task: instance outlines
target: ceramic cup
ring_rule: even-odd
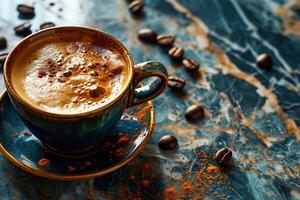
[[[63,26],[46,29],[35,33],[25,38],[12,50],[8,56],[4,66],[4,79],[8,94],[15,108],[31,132],[47,147],[57,152],[64,154],[77,154],[87,152],[100,146],[104,143],[111,134],[113,129],[120,119],[124,111],[128,107],[133,106],[150,100],[157,96],[163,91],[167,84],[167,72],[163,64],[158,62],[150,61],[145,62],[134,65],[129,52],[122,43],[112,36],[99,30],[91,28],[75,26]],[[18,59],[18,53],[22,51],[31,51],[28,48],[29,44],[40,41],[48,37],[59,36],[66,33],[73,34],[81,34],[93,38],[93,40],[101,40],[112,46],[122,52],[127,64],[128,70],[126,81],[121,91],[113,100],[99,108],[91,111],[73,114],[50,113],[40,108],[34,107],[14,90],[11,79],[13,78],[10,72],[14,62]],[[147,77],[154,77],[158,77],[155,81],[138,88],[138,84]]]

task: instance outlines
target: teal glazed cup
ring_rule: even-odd
[[[5,63],[3,73],[8,95],[14,106],[28,128],[44,145],[50,149],[62,154],[78,154],[88,152],[100,146],[105,142],[120,119],[125,109],[128,107],[143,103],[152,99],[159,95],[165,88],[167,84],[167,72],[163,64],[158,62],[150,61],[134,65],[129,52],[122,43],[110,35],[99,30],[91,28],[75,26],[63,26],[46,29],[35,33],[25,38],[10,52]],[[14,88],[11,80],[14,78],[11,69],[14,63],[18,58],[18,53],[22,51],[30,51],[29,44],[38,42],[48,37],[56,37],[61,40],[66,35],[72,36],[77,34],[83,35],[89,37],[94,41],[100,40],[110,47],[118,50],[124,57],[128,70],[126,80],[122,90],[114,99],[101,107],[91,111],[73,114],[68,114],[52,113],[37,107],[35,107],[19,95]],[[149,84],[138,87],[139,83],[147,77],[158,77],[156,80]]]

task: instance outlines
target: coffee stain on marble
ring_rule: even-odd
[[[218,68],[225,74],[229,74],[234,77],[238,79],[242,80],[257,88],[257,92],[261,97],[266,98],[266,104],[270,106],[274,111],[276,111],[279,116],[283,121],[286,127],[288,134],[294,134],[300,143],[300,129],[293,119],[289,118],[283,110],[279,104],[277,95],[272,91],[266,87],[253,75],[242,71],[235,65],[221,48],[211,43],[208,33],[209,32],[207,26],[197,17],[192,15],[192,13],[185,7],[181,5],[178,1],[174,0],[168,0],[174,7],[174,8],[183,13],[190,15],[192,19],[192,26],[194,31],[190,32],[190,33],[205,42],[203,43],[207,44],[203,49],[208,51],[214,54],[219,64]],[[271,143],[265,139],[261,132],[256,132],[259,137],[264,141],[267,146],[270,146]],[[247,123],[247,125],[251,125],[251,123]],[[253,127],[250,128],[255,130]]]

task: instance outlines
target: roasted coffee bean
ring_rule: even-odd
[[[174,43],[175,39],[173,36],[164,34],[160,34],[162,35],[158,35],[156,39],[157,43],[161,46],[170,46]]]
[[[199,64],[194,59],[190,58],[185,58],[185,60],[184,58],[182,62],[184,66],[184,67],[190,71],[197,71],[199,68]]]
[[[145,42],[156,43],[156,39],[157,35],[156,32],[151,29],[147,28],[143,28],[145,29],[142,29],[138,31],[138,35],[139,39]]]
[[[97,72],[93,70],[93,72],[92,70],[89,74],[92,76],[98,76],[99,75],[98,72]]]
[[[63,76],[68,77],[72,75],[72,72],[70,70],[66,70],[63,72]]]
[[[8,53],[1,53],[0,56],[0,65],[2,65],[3,66],[8,55]]]
[[[19,16],[20,18],[29,19],[33,18],[35,15],[34,7],[26,4],[20,4],[18,5],[17,6],[17,11],[19,12]]]
[[[205,113],[204,108],[200,105],[193,105],[191,106],[186,110],[185,115],[186,119],[189,120],[196,120],[203,119],[205,115]]]
[[[174,136],[170,135],[166,135],[162,137],[161,137],[158,143],[159,148],[163,150],[171,150],[177,148],[178,144],[177,138]]]
[[[40,27],[41,30],[52,27],[53,27],[56,25],[52,22],[45,22],[41,24]]]
[[[89,90],[89,94],[92,98],[96,98],[100,96],[100,95],[105,93],[105,88],[98,86],[94,85],[90,87]]]
[[[217,162],[223,164],[227,164],[230,160],[232,157],[232,151],[228,148],[223,148],[219,150],[215,153],[214,158]]]
[[[135,0],[133,1],[129,4],[129,8],[131,12],[131,13],[137,15],[135,14],[140,14],[142,11],[144,6],[144,2],[141,0]]]
[[[265,53],[264,53],[260,55],[259,55],[256,60],[256,64],[261,68],[266,69],[270,69],[272,66],[272,60],[271,56]]]
[[[178,90],[183,89],[186,83],[187,82],[183,79],[176,76],[169,76],[168,81],[168,86],[173,89],[177,89]]]
[[[7,41],[5,37],[1,36],[0,37],[0,50],[5,49],[7,46]]]
[[[177,59],[182,58],[184,53],[184,49],[180,47],[172,47],[168,52],[169,56],[175,59]]]
[[[15,27],[14,28],[16,34],[22,36],[26,36],[32,33],[30,29],[31,27],[31,23],[23,23]]]

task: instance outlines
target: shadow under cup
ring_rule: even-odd
[[[107,34],[98,30],[90,28],[71,26],[65,26],[63,27],[56,27],[40,31],[27,37],[18,44],[10,53],[4,66],[4,79],[8,94],[14,106],[26,125],[35,136],[47,147],[61,154],[74,154],[90,152],[105,142],[120,119],[125,109],[130,106],[145,102],[155,97],[161,93],[166,86],[167,80],[167,73],[163,65],[159,63],[151,61],[139,64],[134,68],[129,52],[118,40]],[[17,93],[11,80],[15,77],[11,72],[15,62],[18,60],[18,56],[23,51],[29,51],[32,44],[47,40],[50,38],[63,41],[85,41],[88,39],[92,43],[113,51],[117,51],[124,56],[126,67],[125,77],[121,91],[113,100],[108,102],[99,108],[89,111],[73,114],[64,114],[48,112],[36,106]],[[137,92],[135,88],[145,77],[155,76],[159,77],[157,84],[151,85]]]

